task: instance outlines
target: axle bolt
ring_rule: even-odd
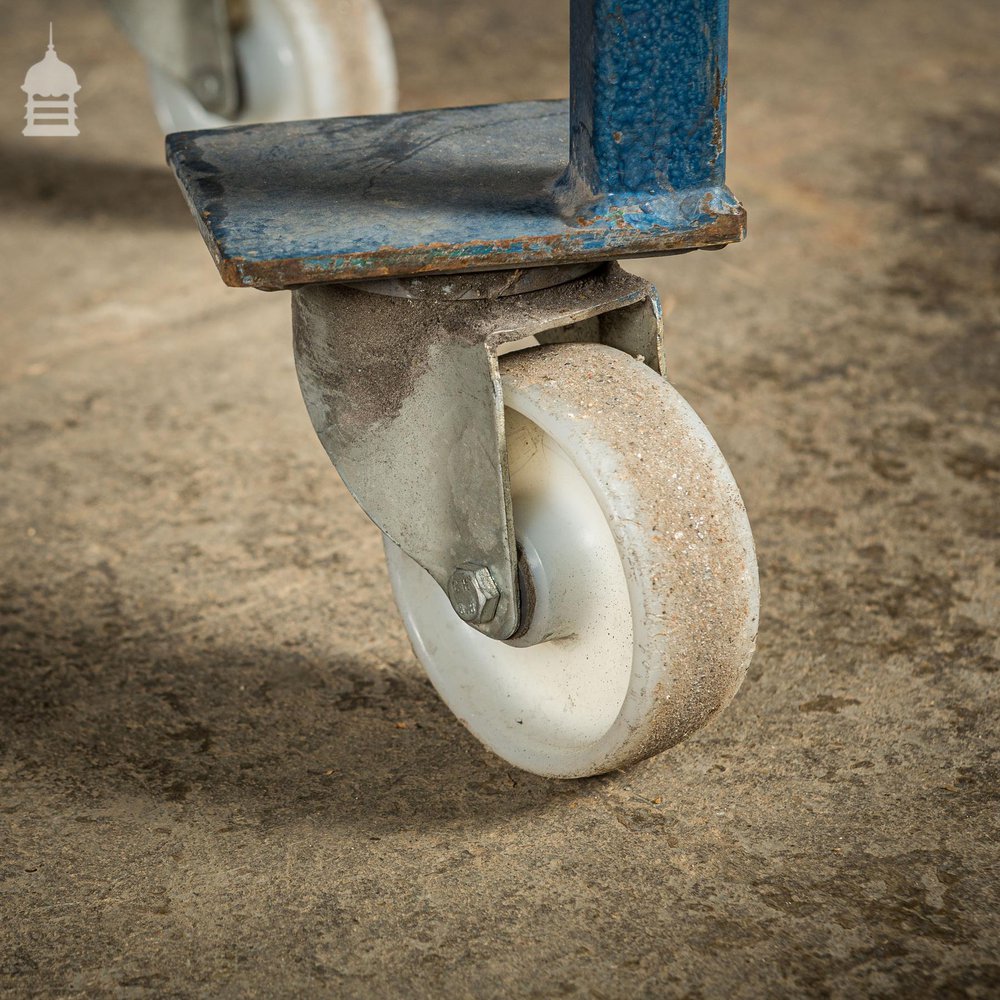
[[[499,591],[487,567],[482,565],[471,563],[464,563],[454,570],[449,580],[447,590],[452,606],[462,620],[471,624],[481,624],[491,621],[495,616],[499,601]]]

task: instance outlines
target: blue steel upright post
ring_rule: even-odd
[[[566,180],[571,188],[580,185],[594,198],[621,201],[669,195],[683,190],[720,188],[725,182],[725,154],[728,0],[571,0],[570,125],[570,162]]]

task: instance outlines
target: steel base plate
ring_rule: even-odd
[[[745,234],[745,211],[727,187],[615,196],[573,205],[571,191],[559,183],[568,162],[569,111],[567,101],[539,101],[372,116],[257,125],[175,134],[167,137],[167,156],[226,284],[273,290],[303,284],[379,277],[479,271],[653,255],[735,242]]]

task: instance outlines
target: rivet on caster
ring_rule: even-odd
[[[383,532],[393,590],[417,654],[444,700],[475,735],[506,760],[541,775],[572,777],[600,773],[653,755],[693,733],[726,705],[742,682],[754,647],[758,613],[757,572],[750,527],[735,483],[718,448],[695,413],[664,380],[660,308],[655,290],[612,260],[720,246],[743,238],[746,214],[724,183],[727,9],[717,0],[571,0],[571,99],[180,133],[167,138],[168,156],[226,283],[270,290],[292,288],[295,363],[314,428],[348,487]]]

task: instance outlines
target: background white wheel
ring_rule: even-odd
[[[385,550],[394,593],[416,653],[442,698],[476,737],[503,758],[526,770],[551,777],[577,777],[599,773],[643,759],[686,738],[725,706],[743,681],[756,639],[759,597],[756,561],[748,519],[735,482],[715,442],[693,410],[665,380],[633,358],[600,344],[570,344],[528,350],[501,358],[515,532],[531,566],[539,600],[529,633],[515,643],[493,641],[461,621],[431,576],[386,538]]]
[[[164,132],[220,127],[235,124],[394,112],[397,98],[395,60],[391,38],[377,0],[248,0],[246,23],[236,34],[235,45],[241,83],[242,107],[237,116],[229,120],[207,110],[183,83],[155,65],[149,64],[150,85],[156,115]]]

